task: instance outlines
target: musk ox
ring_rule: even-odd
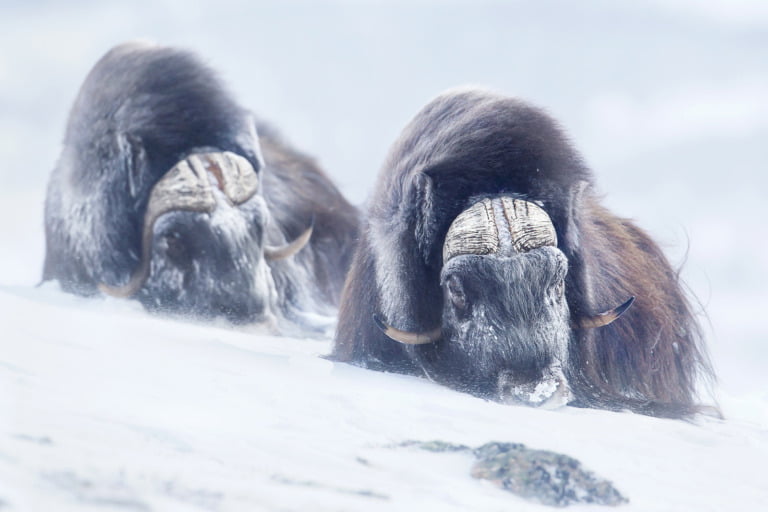
[[[61,155],[50,177],[45,208],[46,254],[42,280],[58,280],[64,290],[83,295],[106,294],[137,299],[149,310],[206,318],[223,317],[234,322],[266,321],[276,325],[322,328],[322,317],[334,316],[351,255],[351,247],[357,235],[358,215],[313,160],[292,149],[277,133],[236,103],[216,74],[188,51],[142,43],[129,43],[111,49],[90,71],[71,110]]]
[[[684,416],[697,410],[698,379],[712,375],[695,317],[675,272],[652,239],[630,221],[616,216],[602,206],[595,192],[593,175],[557,125],[547,114],[521,101],[484,91],[462,89],[439,96],[417,114],[390,149],[377,182],[342,296],[332,358],[375,369],[417,374],[477,395],[506,402],[551,406],[567,403],[580,406],[621,409],[662,416]]]

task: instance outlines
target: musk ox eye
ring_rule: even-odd
[[[180,233],[173,231],[164,235],[164,240],[167,248],[166,251],[167,258],[178,267],[185,268],[191,265],[191,258],[188,251],[183,242]]]

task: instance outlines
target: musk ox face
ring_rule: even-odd
[[[221,317],[235,323],[264,320],[274,290],[268,285],[266,263],[255,248],[259,247],[261,230],[256,222],[249,223],[246,216],[251,213],[257,218],[261,201],[254,199],[253,212],[246,208],[241,211],[218,211],[210,214],[178,211],[168,213],[156,222],[151,238],[152,249],[148,256],[149,274],[134,295],[148,310],[206,318]],[[99,288],[107,294],[118,295],[105,284]]]
[[[128,283],[117,288],[101,283],[99,288],[107,294],[126,297],[135,295],[148,309],[189,314],[202,317],[223,316],[233,321],[262,318],[270,295],[262,249],[264,245],[264,226],[269,218],[265,203],[258,193],[258,176],[248,160],[232,152],[202,152],[192,154],[178,163],[152,188],[143,221],[140,260]]]
[[[551,247],[544,247],[525,254],[508,257],[470,255],[458,256],[446,264],[441,275],[444,303],[442,327],[445,349],[460,368],[471,368],[472,372],[461,377],[464,382],[472,383],[479,392],[506,401],[534,405],[562,405],[567,397],[567,390],[562,370],[567,362],[567,346],[570,335],[569,314],[563,291],[567,262],[560,251]]]

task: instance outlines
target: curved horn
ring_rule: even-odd
[[[191,165],[187,159],[175,165],[152,189],[144,218],[143,230],[141,244],[142,250],[139,268],[135,271],[127,283],[122,286],[112,286],[102,283],[97,286],[99,290],[108,295],[121,298],[131,297],[139,291],[150,275],[151,263],[152,236],[155,222],[162,215],[170,211],[179,210],[210,212],[215,208],[215,200],[212,193],[205,170],[196,165]]]
[[[456,217],[447,231],[443,248],[443,262],[447,261],[455,256],[469,254],[483,255],[500,253],[509,254],[526,252],[539,247],[557,245],[557,237],[553,224],[545,211],[534,203],[510,197],[498,197],[491,199],[487,198],[471,206]]]
[[[314,218],[313,218],[308,228],[294,240],[281,246],[271,246],[265,245],[264,250],[264,255],[267,260],[273,261],[287,258],[299,252],[309,241],[313,232],[314,226]]]
[[[429,344],[438,340],[441,336],[442,332],[442,328],[438,327],[430,331],[419,333],[414,333],[400,330],[388,325],[377,315],[373,315],[373,319],[379,329],[387,336],[393,340],[404,344],[413,345]]]
[[[635,296],[633,296],[619,306],[605,312],[592,316],[583,317],[574,322],[572,326],[575,329],[589,329],[602,327],[610,324],[619,318],[624,313],[628,310],[635,300]]]
[[[150,274],[151,266],[151,260],[150,256],[151,252],[152,232],[154,223],[154,219],[148,222],[145,221],[142,239],[142,251],[139,268],[134,272],[128,282],[122,286],[112,286],[102,283],[98,283],[98,289],[106,295],[119,298],[127,298],[133,296],[139,291],[146,281]]]

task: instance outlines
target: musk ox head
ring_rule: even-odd
[[[553,224],[546,212],[535,203],[508,196],[481,199],[458,215],[450,224],[443,244],[440,277],[443,301],[441,326],[428,332],[410,333],[390,326],[377,316],[375,320],[386,335],[396,341],[409,345],[440,344],[441,359],[451,361],[451,375],[478,393],[517,403],[555,406],[565,404],[571,397],[564,373],[567,363],[572,324],[568,304],[565,297],[565,280],[568,269],[567,257],[557,247],[557,235]],[[580,327],[596,327],[609,324],[629,307],[631,300],[620,308],[595,317],[582,319]]]
[[[62,154],[50,178],[45,210],[46,256],[43,279],[58,279],[65,290],[86,295],[102,292],[109,295],[136,298],[149,309],[202,317],[220,316],[235,322],[270,320],[292,306],[312,311],[314,269],[311,254],[294,263],[293,257],[307,245],[312,233],[313,212],[275,215],[269,202],[293,203],[295,194],[280,183],[288,178],[270,176],[272,200],[265,198],[265,173],[280,174],[280,168],[266,169],[253,115],[239,106],[216,76],[191,53],[171,48],[135,43],[115,47],[97,63],[84,82],[70,114]],[[319,204],[337,192],[320,171],[291,159],[292,172],[315,180]],[[327,265],[332,268],[337,262],[329,255]]]
[[[259,181],[257,173],[247,159],[232,151],[193,153],[172,167],[152,188],[143,221],[139,264],[126,284],[117,287],[102,283],[97,286],[104,294],[120,297],[136,297],[151,309],[186,312],[199,316],[215,316],[220,314],[231,320],[244,318],[259,319],[268,309],[268,302],[276,290],[271,290],[266,262],[291,256],[305,246],[313,232],[311,227],[292,242],[276,247],[265,244],[264,234],[269,215],[265,202],[259,195]]]

